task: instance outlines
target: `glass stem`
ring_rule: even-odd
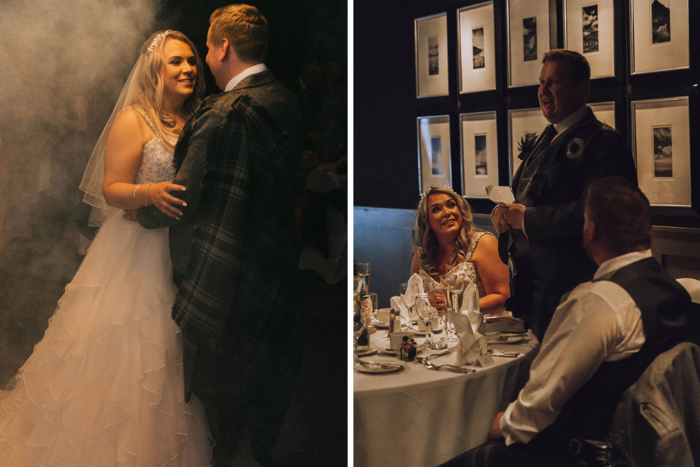
[[[427,348],[430,348],[432,345],[432,335],[431,333],[432,319],[425,322],[426,328],[426,337],[424,343]]]

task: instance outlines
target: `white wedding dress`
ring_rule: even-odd
[[[123,219],[121,211],[115,211],[102,225],[78,271],[66,290],[42,340],[15,377],[15,387],[0,394],[0,466],[80,466],[210,466],[211,449],[205,414],[200,404],[194,397],[190,403],[184,403],[181,347],[178,327],[170,317],[176,289],[172,281],[172,269],[168,245],[168,228],[147,230],[137,223]],[[156,138],[145,144],[136,183],[141,184],[173,179],[172,156]]]

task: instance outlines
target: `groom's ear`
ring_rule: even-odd
[[[221,57],[221,61],[222,61],[226,60],[228,56],[229,57],[232,52],[232,47],[228,39],[224,38],[221,41],[222,52]]]

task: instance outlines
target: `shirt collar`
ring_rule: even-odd
[[[582,107],[573,113],[563,119],[559,122],[554,124],[553,125],[557,132],[557,136],[561,134],[572,126],[580,121],[586,113],[588,109],[587,105],[583,105]]]
[[[608,260],[600,265],[594,276],[594,280],[597,279],[632,263],[652,256],[651,250],[647,248],[647,250],[631,252]]]
[[[262,63],[251,66],[237,75],[229,81],[224,90],[226,92],[230,91],[236,87],[243,79],[251,75],[259,73],[264,71],[268,68]]]

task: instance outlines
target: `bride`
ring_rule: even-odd
[[[176,290],[172,282],[167,229],[147,230],[129,219],[128,211],[152,204],[171,217],[178,217],[180,201],[169,193],[186,188],[166,181],[173,177],[172,152],[181,128],[202,99],[204,89],[201,62],[191,41],[181,33],[169,30],[152,35],[141,48],[139,58],[126,83],[112,115],[93,152],[80,188],[85,191],[84,200],[94,206],[90,222],[101,226],[81,266],[62,297],[45,334],[6,391],[0,392],[0,466],[39,466],[197,466],[210,465],[211,449],[205,415],[198,401],[184,402],[181,347],[178,327],[171,318],[171,308]]]

